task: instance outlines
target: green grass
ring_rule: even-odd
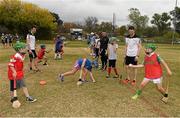
[[[77,58],[88,56],[86,57],[90,58],[89,51],[85,42],[71,41],[66,44],[64,58],[63,60],[53,60],[53,52],[51,52],[47,55],[49,58],[49,66],[44,67],[40,63],[40,68],[42,69],[42,73],[34,73],[28,71],[28,55],[25,61],[25,73],[26,83],[30,94],[39,100],[35,103],[27,103],[21,89],[18,92],[19,99],[22,105],[19,109],[13,109],[11,106],[9,96],[9,82],[7,78],[7,64],[10,58],[7,58],[15,52],[11,49],[6,49],[0,48],[0,86],[0,117],[14,117],[12,116],[20,117],[24,116],[41,117],[62,116],[66,117],[73,116],[77,117],[84,116],[91,116],[96,117],[100,116],[104,117],[108,116],[109,117],[122,116],[126,117],[131,116],[149,116],[153,117],[164,116],[173,116],[180,117],[180,98],[180,84],[179,80],[180,74],[180,69],[179,71],[180,64],[179,45],[172,46],[170,45],[158,45],[157,53],[165,60],[173,71],[173,75],[171,78],[169,92],[169,103],[165,104],[160,101],[161,95],[156,90],[154,84],[151,83],[145,88],[141,97],[135,101],[131,99],[131,98],[134,93],[135,88],[119,84],[118,80],[113,79],[105,80],[106,72],[102,72],[94,69],[93,72],[97,81],[97,83],[88,82],[82,86],[77,86],[76,83],[78,79],[79,74],[72,76],[66,77],[64,83],[59,83],[56,79],[58,74],[70,70],[75,62]],[[123,50],[124,46],[120,44],[120,48],[118,50],[118,60],[117,67],[122,73],[124,78],[125,73],[123,67]],[[143,69],[139,69],[138,74],[138,86],[143,78]],[[39,81],[43,79],[47,81],[47,85],[43,86],[39,86]],[[139,63],[143,60],[144,55],[142,50]],[[53,44],[48,44],[46,48],[53,48]]]

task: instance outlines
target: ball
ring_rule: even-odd
[[[21,105],[21,103],[17,100],[13,102],[12,107],[15,108],[19,108]]]
[[[83,84],[83,82],[82,81],[78,81],[77,84],[79,86]]]

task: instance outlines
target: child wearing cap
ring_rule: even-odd
[[[165,90],[162,86],[162,81],[163,77],[162,79],[163,74],[161,64],[164,66],[169,76],[173,74],[172,73],[165,61],[157,54],[155,53],[156,47],[154,44],[147,44],[146,47],[145,52],[146,54],[144,60],[144,64],[138,65],[134,65],[130,64],[129,67],[136,68],[145,67],[145,75],[144,79],[141,83],[139,88],[136,93],[132,98],[133,99],[137,99],[139,95],[141,95],[143,89],[151,80],[155,85],[156,83],[157,89],[164,97],[162,98],[166,98],[166,99],[167,100],[162,102],[167,102],[168,96],[168,95],[165,91]],[[161,99],[164,100],[165,100],[165,99]]]
[[[81,58],[76,61],[72,70],[59,75],[58,79],[62,81],[63,82],[64,81],[64,77],[66,76],[73,75],[79,70],[81,70],[80,75],[79,81],[83,81],[83,83],[86,79],[87,74],[89,71],[90,76],[92,81],[95,82],[95,80],[93,76],[92,69],[92,64],[90,60],[86,58]],[[83,78],[81,78],[82,74],[83,71]]]
[[[40,47],[40,49],[38,53],[36,63],[38,63],[42,61],[43,59],[44,61],[43,65],[47,65],[47,58],[45,54],[50,52],[46,51],[46,46],[43,44],[41,44]]]
[[[12,103],[18,99],[13,93],[14,93],[14,90],[21,88],[22,88],[24,93],[26,97],[26,101],[33,102],[35,102],[37,99],[34,98],[29,95],[28,90],[26,87],[26,85],[24,81],[24,71],[23,71],[25,55],[26,51],[26,45],[24,43],[18,42],[13,46],[13,47],[16,52],[13,56],[12,56],[8,65],[8,78],[10,82],[10,87],[11,101]]]

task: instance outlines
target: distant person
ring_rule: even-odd
[[[36,30],[36,26],[33,26],[31,29],[29,35],[28,33],[26,38],[28,50],[30,62],[29,65],[30,70],[33,70],[33,69],[33,65],[35,69],[34,70],[37,71],[38,71],[37,64],[35,61],[36,57],[37,59],[36,49],[35,51],[36,47],[36,40],[35,36]]]
[[[107,58],[108,60],[107,54],[107,50],[109,39],[107,36],[107,33],[106,32],[102,32],[101,35],[102,35],[100,39],[100,53],[102,65],[101,69],[104,70],[106,70],[107,66]]]
[[[56,39],[55,40],[55,54],[54,59],[62,59],[63,53],[64,53],[63,49],[64,45],[62,38],[60,35],[57,35]]]
[[[5,47],[5,36],[3,32],[1,36],[1,42],[4,49]]]

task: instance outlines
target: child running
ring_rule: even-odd
[[[66,76],[73,75],[79,70],[80,70],[80,76],[79,81],[85,82],[86,80],[87,73],[89,72],[91,80],[93,81],[91,82],[96,82],[93,76],[92,69],[92,64],[90,60],[86,58],[81,58],[77,60],[72,70],[59,75],[59,78],[57,78],[63,82],[64,81],[64,77]],[[83,78],[81,78],[82,76],[83,73]]]
[[[24,43],[18,42],[13,46],[15,47],[13,47],[16,52],[11,58],[9,63],[8,66],[8,78],[10,82],[10,87],[11,101],[12,103],[17,100],[18,100],[17,96],[14,95],[14,90],[21,88],[22,88],[24,93],[26,97],[26,101],[32,102],[36,102],[34,101],[38,100],[34,98],[29,95],[28,90],[26,87],[26,85],[24,79],[23,62],[25,58],[26,48],[25,50],[26,46]]]
[[[111,70],[112,69],[114,69],[115,75],[113,78],[118,78],[119,76],[119,75],[116,68],[117,53],[118,44],[116,42],[116,38],[114,37],[113,36],[110,40],[110,44],[108,44],[108,50],[107,48],[108,56],[109,63],[108,70],[108,75],[107,73],[106,78],[110,78]]]
[[[129,67],[136,68],[145,67],[145,75],[144,79],[141,83],[139,89],[140,90],[137,90],[136,94],[131,98],[133,99],[137,99],[141,94],[144,87],[151,81],[155,84],[156,84],[157,88],[158,91],[164,96],[162,100],[163,102],[167,103],[168,95],[165,91],[165,90],[162,86],[162,78],[163,80],[162,76],[163,76],[161,64],[164,66],[169,76],[173,74],[172,73],[165,61],[157,54],[154,51],[156,50],[156,46],[153,44],[147,44],[146,47],[145,52],[146,54],[144,60],[144,64],[140,65],[134,65],[130,64]],[[165,98],[167,99],[164,99]]]

